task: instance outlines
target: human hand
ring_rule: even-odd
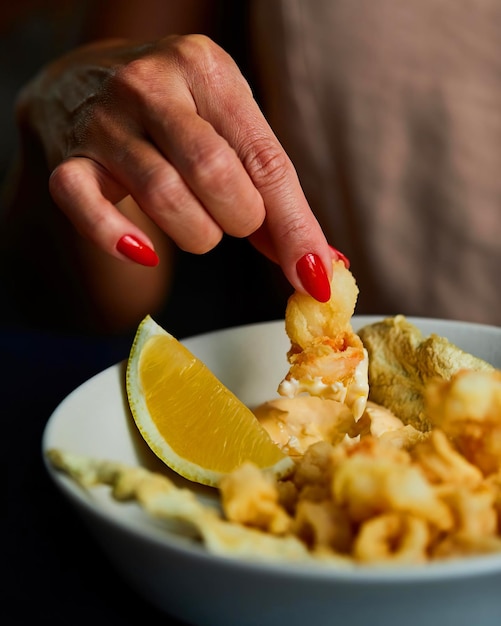
[[[115,206],[128,195],[181,249],[201,255],[217,245],[224,233],[237,237],[248,237],[255,247],[280,265],[293,287],[324,301],[329,298],[332,252],[305,198],[293,166],[260,111],[247,84],[233,60],[209,38],[199,35],[165,38],[150,44],[133,45],[119,41],[102,42],[81,48],[50,65],[21,95],[18,108],[20,122],[34,129],[43,145],[51,171],[50,190],[54,200],[81,234],[115,257],[130,258],[148,266],[158,263],[150,238]]]

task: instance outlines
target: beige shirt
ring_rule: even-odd
[[[501,3],[496,0],[421,0],[412,3],[387,0],[255,0],[251,2],[252,44],[260,59],[255,69],[260,85],[266,115],[295,164],[308,198],[331,243],[349,255],[360,290],[357,313],[405,314],[462,319],[501,325]]]

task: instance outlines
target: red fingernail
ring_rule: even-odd
[[[335,248],[333,246],[329,245],[330,250],[334,260],[342,260],[344,263],[346,268],[349,269],[350,267],[350,262],[348,258],[341,252]]]
[[[117,243],[116,247],[118,251],[130,259],[141,265],[153,267],[159,264],[159,258],[155,251],[132,235],[124,235]]]
[[[310,253],[300,258],[296,265],[296,269],[299,277],[305,289],[312,297],[321,302],[326,302],[330,299],[331,293],[329,278],[320,258],[316,254]]]

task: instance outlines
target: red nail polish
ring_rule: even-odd
[[[331,291],[329,279],[326,271],[319,257],[315,254],[309,253],[300,258],[296,265],[296,269],[299,277],[305,289],[312,297],[321,302],[326,302],[330,299]]]
[[[335,248],[333,246],[329,245],[330,250],[334,260],[341,260],[344,262],[346,269],[350,269],[350,262],[348,258],[341,252]]]
[[[152,267],[158,265],[159,259],[155,251],[145,244],[138,240],[135,236],[129,235],[124,235],[117,243],[116,248],[118,251],[130,259],[141,265]]]

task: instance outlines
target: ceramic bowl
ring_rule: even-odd
[[[342,571],[290,564],[249,562],[211,555],[195,541],[163,527],[149,517],[135,504],[117,504],[110,496],[106,486],[85,491],[47,464],[47,471],[65,498],[69,499],[121,574],[139,594],[168,614],[195,625],[234,626],[293,626],[338,624],[344,626],[367,626],[371,624],[390,626],[452,625],[457,626],[499,626],[501,622],[501,554],[409,567],[373,568],[363,567]],[[97,375],[71,393],[53,413],[44,432],[43,449],[58,448],[99,458],[115,460],[171,474],[153,454],[138,435],[129,411],[124,384],[125,363],[118,363]],[[191,338],[182,342],[194,353],[245,403],[252,406],[275,397],[277,385],[287,370],[286,353],[289,347],[282,320],[228,329]],[[426,335],[434,332],[446,337],[455,344],[501,368],[501,328],[457,322],[409,317]],[[215,491],[175,478],[193,491],[207,504],[215,504]],[[356,315],[352,320],[355,329],[382,318]]]

